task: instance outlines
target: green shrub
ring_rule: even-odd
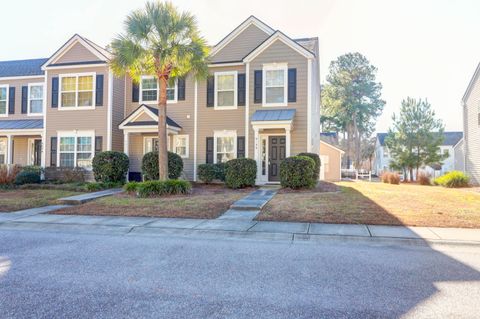
[[[95,155],[92,162],[93,171],[96,182],[125,182],[128,171],[129,165],[129,159],[127,155],[121,152],[111,151],[107,151],[105,152],[101,152]]]
[[[41,182],[41,176],[39,172],[32,171],[26,170],[27,171],[22,171],[16,175],[15,180],[15,184],[19,185],[28,184],[37,184]]]
[[[316,180],[313,178],[315,170],[315,161],[309,157],[305,156],[294,156],[285,159],[281,162],[280,169],[280,182],[282,187],[295,189],[302,188],[313,188],[316,184]]]
[[[142,160],[142,173],[144,176],[145,180],[158,180],[159,176],[158,156],[158,152],[154,151],[145,154]],[[177,154],[168,151],[168,173],[169,179],[177,179],[180,177],[183,170],[183,161],[181,157]]]
[[[320,176],[321,162],[319,155],[315,153],[303,152],[305,153],[301,153],[297,155],[300,156],[305,156],[310,158],[315,161],[314,175],[313,177],[315,181],[318,181]]]
[[[141,183],[134,181],[133,181],[125,184],[123,188],[126,192],[131,192],[129,193],[135,192],[137,191],[138,185]]]
[[[139,197],[148,197],[168,195],[187,194],[191,189],[191,185],[188,181],[180,180],[168,180],[164,181],[154,180],[149,181],[138,183],[138,184],[136,189]]]
[[[23,166],[21,169],[22,171],[27,172],[32,172],[37,174],[41,176],[42,173],[44,173],[44,169],[40,166],[30,165],[26,166]]]
[[[116,188],[122,187],[123,183],[121,182],[88,182],[83,185],[84,189],[90,192],[99,191],[107,189]]]
[[[225,168],[226,164],[224,163],[218,163],[216,164],[201,164],[198,166],[198,170],[197,174],[200,180],[207,184],[213,182],[211,181],[218,180],[224,182],[225,182]]]
[[[226,176],[226,163],[215,163],[217,164],[213,164],[215,173],[215,179],[220,181],[225,182]]]
[[[227,187],[235,189],[247,187],[255,185],[255,181],[257,172],[257,168],[256,161],[252,159],[244,158],[239,158],[228,161],[225,166],[225,182]]]
[[[453,188],[465,187],[469,186],[469,178],[465,173],[458,171],[453,171],[439,177],[434,180],[435,185],[440,185],[444,187]]]

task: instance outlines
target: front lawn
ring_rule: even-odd
[[[463,189],[451,189],[440,187],[407,184],[395,185],[371,182],[340,182],[335,184],[338,188],[327,189],[325,182],[321,189],[298,191],[280,191],[266,206],[256,219],[263,220],[361,224],[398,225],[449,227],[457,227],[480,228],[480,193]]]
[[[64,197],[76,195],[81,193],[76,192],[56,189],[38,189],[34,190],[24,189],[10,189],[6,190],[0,190],[0,212],[8,212],[43,206],[52,205],[56,204],[57,199]]]
[[[248,194],[252,189],[235,190],[229,189],[222,185],[213,185],[193,184],[192,193],[187,195],[177,195],[148,198],[138,198],[131,194],[124,193],[104,198],[81,205],[57,211],[54,213],[61,214],[100,215],[129,216],[166,217],[191,218],[215,218],[227,211],[232,203]]]

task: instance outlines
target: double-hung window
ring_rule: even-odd
[[[65,134],[59,135],[59,159],[60,167],[82,167],[87,169],[91,168],[94,146],[94,138],[93,134],[83,133],[79,133],[75,134]]]
[[[9,86],[7,85],[0,85],[0,116],[7,116],[8,114],[8,96]]]
[[[236,158],[236,131],[215,131],[214,134],[214,151],[215,155],[214,159],[215,163],[224,163],[232,159]]]
[[[84,74],[64,75],[60,75],[60,108],[66,109],[81,108],[90,108],[94,107],[95,89],[95,73],[82,73]]]
[[[277,63],[273,64],[265,64],[263,67],[263,106],[287,106],[288,82],[288,68],[287,64],[283,63]]]
[[[159,95],[159,87],[157,79],[153,76],[142,76],[141,81],[141,103],[145,103],[152,102],[157,103]],[[167,102],[172,103],[177,102],[177,81],[171,80],[167,85]]]
[[[216,109],[237,109],[237,71],[230,71],[228,72],[216,72],[215,75],[215,105],[214,105]]]
[[[188,158],[189,154],[189,136],[187,135],[175,135],[174,138],[174,152],[183,158]]]
[[[35,83],[33,84],[29,84],[28,87],[28,114],[33,115],[42,114],[43,112],[44,87],[43,83]]]
[[[158,138],[156,137],[145,137],[144,140],[144,154],[149,152],[154,151],[158,152]],[[170,136],[167,136],[167,150],[170,150]]]

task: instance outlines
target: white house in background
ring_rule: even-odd
[[[464,166],[463,162],[464,157],[463,144],[463,132],[444,132],[444,141],[440,148],[441,153],[448,152],[449,156],[443,161],[443,165],[436,167],[427,166],[422,168],[425,171],[432,176],[437,175],[442,175],[453,170],[464,170]],[[378,175],[390,170],[391,155],[385,143],[385,139],[388,133],[378,133],[377,135],[374,165],[374,173]]]

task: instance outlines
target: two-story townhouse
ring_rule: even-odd
[[[465,172],[469,175],[471,182],[477,185],[480,185],[480,78],[480,63],[479,63],[462,98],[463,117],[464,139],[464,163]]]
[[[168,149],[180,155],[184,161],[184,177],[190,180],[197,180],[196,170],[199,164],[224,162],[232,158],[245,157],[256,159],[258,166],[258,183],[275,182],[279,180],[279,167],[281,159],[302,152],[320,152],[320,98],[318,44],[318,38],[299,39],[294,40],[251,16],[213,47],[209,61],[210,74],[207,79],[199,80],[189,75],[175,80],[168,88],[167,117]],[[157,114],[158,84],[156,78],[145,74],[137,84],[128,76],[120,78],[114,76],[109,66],[110,52],[83,37],[75,34],[48,59],[35,60],[34,75],[19,73],[28,65],[28,61],[19,61],[14,76],[37,76],[25,80],[33,85],[31,90],[24,81],[16,86],[27,86],[27,97],[32,90],[32,98],[27,98],[27,113],[23,114],[25,97],[16,91],[16,100],[21,102],[21,117],[8,119],[4,121],[0,118],[0,160],[5,153],[5,163],[26,164],[40,164],[53,174],[60,168],[83,167],[90,170],[92,157],[96,152],[108,150],[124,151],[130,158],[130,179],[141,179],[141,161],[144,154],[155,149],[157,142]],[[0,113],[3,103],[8,110],[13,102],[9,95],[11,88],[8,84],[0,87]],[[38,106],[35,96],[41,96],[41,114],[27,114],[31,105]],[[30,148],[40,156],[40,161],[28,161]],[[42,95],[36,91],[35,83],[42,83]],[[20,137],[14,134],[21,134],[27,142],[19,143]],[[10,62],[0,62],[0,73],[3,66]],[[31,147],[19,146],[33,142]]]
[[[463,132],[450,131],[448,132],[444,132],[444,140],[440,148],[440,152],[444,154],[448,152],[448,157],[442,161],[442,165],[425,166],[421,170],[432,176],[442,175],[453,170],[463,170],[462,165],[463,167]],[[380,175],[385,171],[390,171],[391,155],[385,143],[385,139],[388,133],[378,133],[376,141],[374,167],[374,173]]]
[[[318,38],[313,38],[293,40],[252,16],[247,19],[212,48],[209,64],[210,76],[205,80],[197,80],[190,76],[172,83],[168,91],[167,113],[168,119],[169,149],[184,157],[184,171],[188,179],[196,180],[196,172],[198,164],[223,162],[238,157],[248,157],[256,160],[258,169],[257,183],[278,182],[280,161],[291,155],[306,151],[319,153],[320,144],[319,131],[320,96],[318,46]],[[124,132],[124,149],[131,159],[130,178],[139,179],[143,154],[155,148],[157,127],[157,108],[158,88],[157,81],[152,77],[144,76],[139,84],[133,83],[131,79],[126,78],[126,116],[120,127]]]

